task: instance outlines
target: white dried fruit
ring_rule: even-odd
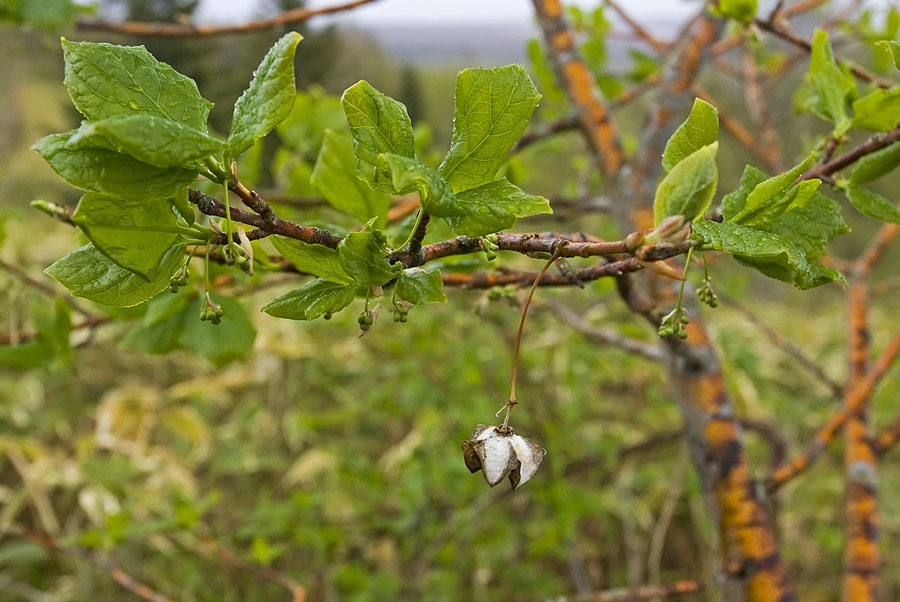
[[[465,463],[472,473],[482,470],[486,481],[491,487],[495,486],[508,476],[513,489],[517,489],[532,478],[542,464],[546,451],[539,445],[514,433],[513,428],[507,428],[505,431],[498,427],[480,424],[476,427],[470,440],[461,442]]]

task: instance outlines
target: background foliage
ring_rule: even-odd
[[[526,332],[517,426],[551,450],[538,477],[513,495],[503,487],[490,491],[464,468],[457,446],[477,422],[487,422],[504,399],[518,308],[481,292],[450,291],[450,304],[412,313],[407,325],[382,320],[361,340],[352,313],[337,314],[331,322],[286,322],[257,313],[275,291],[248,292],[257,281],[221,274],[220,282],[253,319],[229,349],[205,329],[191,330],[158,356],[144,310],[107,310],[132,321],[74,334],[77,352],[67,351],[68,324],[79,320],[56,287],[52,296],[3,269],[0,315],[9,332],[44,332],[36,352],[0,367],[0,526],[22,525],[50,533],[83,554],[58,554],[35,542],[12,537],[0,538],[0,600],[121,600],[126,595],[103,567],[112,562],[167,596],[184,601],[289,599],[271,569],[305,586],[313,600],[504,600],[552,597],[585,582],[596,588],[715,574],[719,551],[697,481],[675,432],[682,422],[658,365],[596,342],[563,323],[551,307],[564,301],[593,322],[650,342],[656,336],[622,307],[609,282],[591,283],[582,292],[541,290]],[[724,303],[708,316],[741,414],[771,425],[783,440],[804,442],[835,405],[827,385],[801,371],[729,299],[741,299],[772,328],[787,333],[836,380],[844,378],[841,292],[836,286],[817,290],[814,303],[794,289],[751,274],[726,257],[711,267]],[[336,95],[362,77],[408,106],[416,127],[418,153],[434,166],[449,141],[455,69],[406,66],[360,35],[331,27],[306,33],[296,64],[300,94],[291,117],[242,161],[241,179],[291,198],[317,196],[309,181],[326,128],[346,129]],[[0,50],[9,60],[0,108],[1,260],[51,287],[39,270],[82,242],[74,231],[28,208],[33,198],[71,205],[77,197],[28,147],[39,137],[79,125],[61,85],[62,65],[54,36],[3,29]],[[833,450],[802,480],[802,495],[790,484],[778,499],[784,554],[801,600],[836,600],[841,578],[843,481],[840,450]],[[231,107],[276,34],[256,34],[239,39],[144,41],[156,56],[197,80],[201,91],[215,103],[210,126],[226,131]],[[506,169],[509,178],[531,192],[575,198],[600,184],[580,177],[585,161],[578,137],[569,133],[519,152]],[[648,76],[656,68],[646,49],[636,47],[626,68],[608,63],[600,37],[584,48],[606,93]],[[875,36],[896,38],[896,13],[857,13],[845,28],[847,52],[887,73],[891,65],[852,40]],[[888,460],[882,471],[882,539],[885,565],[899,563],[897,467]],[[779,114],[787,164],[796,163],[812,137],[830,130],[813,116]],[[573,229],[615,235],[604,215],[571,216],[557,209],[557,217],[524,221],[518,230]],[[544,96],[538,118],[549,121],[565,113],[548,68],[531,45],[531,70]],[[895,283],[887,260],[873,314],[874,347],[883,345]],[[719,148],[720,192],[735,189],[748,153],[734,143]],[[123,10],[140,19],[169,19],[191,3],[134,2],[101,8]],[[854,233],[836,239],[835,256],[857,253],[877,226],[844,210]],[[280,215],[349,226],[356,222],[328,207],[283,205]],[[742,91],[723,73],[709,69],[702,82],[728,106],[741,107]],[[875,423],[888,419],[899,388],[895,377],[879,390],[873,405]],[[751,431],[748,449],[762,471],[779,448]],[[603,14],[572,13],[581,30],[602,33],[611,27]],[[630,144],[636,145],[641,105],[620,118]],[[771,104],[786,107],[803,71],[802,64]],[[885,570],[886,600],[900,596],[900,575]],[[898,177],[896,172],[871,187],[888,195]],[[779,51],[760,46],[763,60]],[[293,285],[276,281],[278,293]]]

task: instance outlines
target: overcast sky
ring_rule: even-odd
[[[529,0],[380,0],[347,12],[318,18],[315,23],[350,21],[362,25],[427,23],[441,24],[478,23],[490,23],[527,24],[533,21],[533,6]],[[627,0],[622,2],[630,14],[642,21],[667,21],[680,20],[695,12],[701,0]],[[254,15],[255,0],[202,0],[197,16],[198,21],[211,20],[233,22],[245,21]],[[345,0],[308,0],[307,6],[318,7],[340,4]],[[600,0],[569,0],[574,4],[590,9],[599,5]],[[761,15],[773,5],[775,0],[760,0]],[[887,6],[893,0],[869,0],[868,5]]]
[[[527,0],[381,0],[343,13],[319,18],[319,22],[342,20],[351,20],[362,25],[393,23],[467,23],[480,22],[520,24],[530,23],[533,18],[533,4]],[[697,9],[698,1],[672,0],[630,0],[625,3],[630,13],[639,18],[676,19]],[[220,20],[223,15],[228,15],[228,21],[241,21],[253,14],[254,0],[203,0],[197,20],[213,18]],[[340,4],[344,0],[308,0],[307,7],[318,7]],[[597,0],[574,0],[573,4],[591,8],[599,4]]]

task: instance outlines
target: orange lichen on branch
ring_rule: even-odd
[[[616,129],[610,120],[608,108],[597,95],[594,77],[582,58],[570,28],[566,22],[560,0],[534,0],[534,6],[540,22],[551,59],[557,70],[557,75],[572,105],[578,110],[578,120],[592,152],[601,161],[603,170],[607,176],[615,175],[624,163],[625,157]]]
[[[698,374],[688,367],[676,370],[676,387],[679,392],[687,420],[687,428],[701,438],[708,455],[704,460],[708,465],[702,477],[710,481],[709,488],[719,508],[720,531],[725,552],[738,559],[745,579],[745,589],[748,602],[785,601],[795,599],[787,582],[786,572],[781,561],[770,518],[757,498],[757,488],[740,441],[740,431],[725,389],[724,377],[718,368]],[[693,320],[687,327],[693,354],[699,350],[708,351],[709,341],[703,326]]]
[[[878,600],[880,557],[878,546],[877,507],[877,458],[869,438],[868,411],[870,395],[866,395],[861,403],[859,412],[849,418],[844,428],[845,440],[845,470],[847,481],[846,520],[846,535],[844,555],[843,600],[850,602],[874,602]],[[848,293],[848,354],[850,367],[849,390],[864,378],[868,367],[869,337],[867,312],[868,308],[868,290],[864,280],[857,274],[852,278]]]

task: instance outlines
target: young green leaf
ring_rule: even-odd
[[[411,122],[405,106],[401,103],[386,96],[363,80],[347,89],[342,96],[341,101],[353,136],[356,159],[356,170],[359,177],[375,190],[395,194],[399,194],[411,191],[412,187],[407,190],[399,190],[395,189],[390,177],[378,171],[378,157],[382,154],[392,154],[415,159],[415,143]]]
[[[900,70],[900,42],[892,40],[880,40],[874,43],[875,45],[887,52],[891,57],[896,67]]]
[[[208,114],[213,104],[201,97],[194,81],[155,59],[143,46],[135,47],[119,46],[103,43],[73,42],[62,38],[65,62],[65,84],[76,108],[89,120],[99,120],[118,115],[147,114],[162,117],[204,131]]]
[[[879,220],[896,224],[900,224],[900,212],[895,205],[879,194],[866,189],[850,186],[845,189],[845,194],[855,209],[864,215]]]
[[[810,108],[820,116],[834,124],[834,136],[841,136],[849,129],[851,122],[846,113],[846,103],[848,99],[856,94],[856,87],[855,80],[841,69],[835,61],[827,32],[818,28],[813,37],[809,75],[809,79],[815,91],[815,97],[811,100]]]
[[[877,88],[853,102],[853,108],[854,114],[852,122],[853,127],[879,132],[886,131],[900,125],[900,86],[896,86],[888,90]]]
[[[379,168],[385,173],[389,174],[395,189],[402,190],[413,188],[418,190],[422,206],[426,212],[436,217],[449,217],[460,213],[457,200],[446,181],[436,172],[429,167],[416,160],[392,154],[383,154],[379,156]]]
[[[721,205],[724,221],[729,222],[743,209],[751,192],[760,184],[770,178],[767,174],[751,165],[746,165],[736,189],[722,198]]]
[[[235,104],[230,132],[227,144],[227,154],[229,158],[234,158],[244,152],[258,139],[264,136],[290,115],[296,95],[296,86],[294,72],[294,59],[297,46],[302,39],[301,35],[295,32],[290,32],[277,41],[267,53],[259,65],[249,86]]]
[[[352,140],[348,135],[330,130],[326,130],[310,181],[328,202],[337,209],[341,210],[362,222],[366,222],[373,217],[377,217],[376,225],[384,225],[391,200],[390,195],[372,189],[357,177],[356,166]]]
[[[723,16],[734,19],[745,24],[749,24],[755,16],[758,8],[757,0],[720,0],[718,4],[718,10]]]
[[[662,165],[665,171],[669,172],[679,162],[700,149],[717,141],[718,135],[718,121],[717,108],[698,98],[694,102],[689,118],[679,126],[669,139],[664,150],[662,158]]]
[[[840,278],[840,273],[823,270],[821,266],[813,267],[807,259],[805,253],[795,244],[783,236],[736,224],[702,221],[693,223],[693,231],[704,243],[706,247],[732,254],[739,262],[755,268],[768,276],[793,284],[799,288],[805,289],[820,285]]]
[[[865,156],[858,161],[850,179],[851,184],[856,185],[864,184],[875,180],[894,170],[900,163],[900,141],[880,150]]]
[[[510,227],[515,224],[518,218],[544,213],[552,213],[548,200],[543,197],[527,194],[504,178],[457,194],[458,206],[461,215],[447,218],[447,223],[456,234],[468,236],[479,236],[499,231]]]
[[[316,278],[301,287],[276,298],[263,307],[262,311],[277,318],[300,320],[311,320],[322,315],[336,313],[351,303],[355,297],[357,289],[356,285],[343,285]]]
[[[247,312],[241,303],[231,297],[217,298],[217,302],[224,312],[220,323],[216,325],[203,322],[199,319],[203,298],[195,295],[192,300],[188,294],[158,295],[148,303],[148,308],[140,325],[129,333],[122,342],[123,347],[146,353],[157,354],[167,353],[176,349],[182,349],[203,355],[219,368],[250,353],[256,336],[256,330]]]
[[[146,301],[168,287],[171,277],[183,266],[185,244],[174,244],[165,254],[156,268],[145,278],[114,263],[91,243],[70,253],[48,267],[45,272],[63,284],[73,295],[83,297],[96,302],[119,307],[130,307]]]
[[[135,200],[151,198],[170,198],[197,179],[196,170],[181,168],[159,168],[139,161],[125,154],[99,147],[70,149],[66,145],[76,131],[50,135],[36,142],[33,147],[66,182],[80,189],[105,193],[117,197]]]
[[[388,260],[382,252],[381,248],[372,232],[364,231],[362,232],[352,232],[342,240],[338,247],[338,253],[341,265],[346,273],[360,286],[379,286],[394,278],[394,273]]]
[[[654,220],[657,225],[667,216],[682,215],[689,221],[696,219],[704,213],[714,196],[717,180],[716,156],[719,142],[714,142],[694,152],[686,158],[677,163],[660,183],[657,189],[654,204]]]
[[[221,154],[224,149],[224,143],[195,128],[158,116],[143,114],[121,115],[93,122],[85,122],[69,140],[67,145],[71,148],[83,148],[83,141],[92,137],[99,136],[107,139],[118,149],[144,163],[163,168],[184,166],[191,162],[208,156]]]
[[[119,199],[101,194],[89,192],[83,195],[71,220],[82,229],[95,247],[120,266],[132,271],[149,280],[149,275],[155,270],[166,253],[180,237],[175,231],[177,219],[168,200],[158,199],[139,201]]]
[[[419,268],[410,268],[405,270],[397,281],[396,290],[398,297],[415,305],[422,305],[429,302],[435,302],[442,303],[448,301],[443,289],[443,285],[440,270],[428,271]]]
[[[524,68],[518,64],[490,69],[477,68],[461,70],[457,78],[455,98],[454,126],[451,146],[438,171],[449,184],[454,193],[473,189],[491,182],[513,146],[522,134],[541,97]]]
[[[231,297],[217,297],[216,302],[224,312],[220,323],[216,325],[201,321],[199,317],[202,300],[198,297],[188,308],[185,317],[183,329],[179,338],[181,348],[201,355],[211,361],[216,367],[220,368],[249,354],[252,350],[256,335],[256,329],[242,303]]]
[[[328,281],[343,284],[350,284],[354,281],[344,270],[340,262],[338,251],[322,245],[308,244],[301,241],[280,236],[269,237],[277,250],[294,264],[299,271],[317,276]]]
[[[829,243],[838,235],[849,233],[850,229],[842,218],[839,203],[816,191],[811,197],[801,202],[794,201],[786,212],[771,221],[754,225],[757,229],[779,235],[789,240],[802,250],[808,259],[814,259],[827,255]]]
[[[808,199],[822,182],[818,180],[809,180],[812,184],[803,183],[799,189],[792,184],[809,168],[815,160],[815,154],[811,153],[805,160],[787,172],[770,178],[757,184],[747,196],[743,205],[727,221],[747,225],[759,224],[777,217],[782,214],[799,195]],[[736,203],[739,199],[737,197],[730,200],[731,211],[737,209]],[[751,172],[749,177],[756,175]],[[749,174],[745,169],[745,175]]]

